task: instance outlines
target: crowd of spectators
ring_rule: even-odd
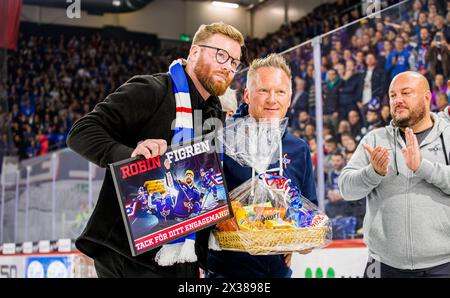
[[[388,89],[391,79],[400,72],[410,70],[420,72],[427,77],[432,91],[431,111],[435,112],[442,111],[449,104],[450,88],[448,81],[450,77],[450,1],[417,0],[409,2],[409,6],[384,14],[381,18],[365,19],[344,29],[326,36],[322,40],[322,54],[321,65],[324,127],[323,131],[326,181],[326,211],[334,216],[356,216],[356,229],[361,228],[364,215],[365,201],[345,202],[337,190],[337,182],[340,172],[352,155],[363,136],[373,129],[388,125],[391,119],[388,95]],[[308,142],[311,148],[315,167],[317,166],[317,154],[315,118],[315,102],[314,65],[312,59],[312,46],[306,45],[286,54],[293,70],[293,96],[289,114],[291,132]]]
[[[42,35],[31,35],[21,31],[17,51],[8,51],[7,101],[10,113],[4,113],[4,107],[0,107],[0,146],[1,154],[16,154],[22,159],[41,155],[66,146],[65,142],[67,134],[73,122],[89,111],[108,94],[114,90],[133,75],[154,73],[167,71],[169,65],[175,58],[187,56],[189,44],[180,44],[167,50],[132,40],[120,41],[103,37],[99,32],[89,36],[69,36],[62,34],[58,37]],[[331,13],[342,11],[358,2],[354,0],[339,0],[335,3],[321,5],[312,13],[298,22],[294,22],[289,26],[285,26],[261,39],[248,38],[246,43],[248,47],[248,58],[263,56],[271,52],[278,52],[331,28],[322,27],[318,14],[326,14],[331,17]],[[339,19],[336,27],[342,23]]]
[[[17,155],[22,159],[45,154],[52,150],[66,147],[66,136],[73,122],[91,110],[100,101],[131,77],[138,74],[156,73],[167,70],[171,60],[184,55],[188,48],[184,45],[166,50],[152,48],[151,46],[133,41],[118,41],[110,39],[104,40],[99,32],[89,37],[73,37],[67,40],[63,34],[57,38],[46,36],[21,36],[17,51],[8,52],[8,83],[7,98],[9,109],[9,114],[2,113],[2,139],[7,141],[10,128],[12,143],[8,153]]]

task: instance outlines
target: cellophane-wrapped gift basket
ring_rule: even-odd
[[[281,140],[287,124],[287,119],[266,121],[256,121],[250,117],[246,117],[227,125],[223,130],[218,133],[218,141],[223,145],[226,155],[242,166],[251,167],[253,175],[250,179],[230,192],[231,203],[234,217],[217,225],[210,238],[210,248],[217,250],[227,250],[247,252],[253,255],[260,255],[279,254],[309,250],[326,246],[331,240],[331,225],[328,216],[301,194],[301,189],[292,183],[290,179],[283,177]],[[268,170],[270,165],[279,161],[279,167],[276,171]]]

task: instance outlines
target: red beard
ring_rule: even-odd
[[[215,71],[210,73],[210,67],[201,61],[199,61],[195,67],[194,72],[200,82],[205,89],[213,96],[218,96],[223,95],[231,83],[232,79],[229,78],[229,73],[221,71]],[[225,78],[225,82],[219,82],[215,81],[213,77],[215,75],[220,75]]]

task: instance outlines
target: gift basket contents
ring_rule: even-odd
[[[214,249],[241,251],[256,255],[279,254],[320,248],[329,244],[332,238],[330,220],[319,208],[301,194],[301,190],[287,178],[283,176],[283,169],[281,165],[281,139],[287,123],[286,119],[267,122],[257,122],[248,117],[223,128],[217,139],[223,144],[226,155],[241,165],[253,168],[252,177],[229,193],[234,217],[218,224],[213,232],[212,241],[216,244]],[[280,163],[278,170],[268,169],[274,161]],[[270,149],[259,147],[270,144]],[[257,141],[257,145],[248,143]]]

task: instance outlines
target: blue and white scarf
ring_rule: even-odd
[[[183,67],[183,62],[182,58],[177,60],[173,61],[169,68],[169,76],[171,77],[173,84],[173,90],[176,102],[176,114],[174,135],[171,143],[172,145],[187,141],[194,138],[193,120],[191,102],[188,82]],[[176,263],[195,262],[197,261],[197,257],[195,253],[195,232],[167,244],[163,245],[155,257],[155,261],[161,266],[170,266]]]

